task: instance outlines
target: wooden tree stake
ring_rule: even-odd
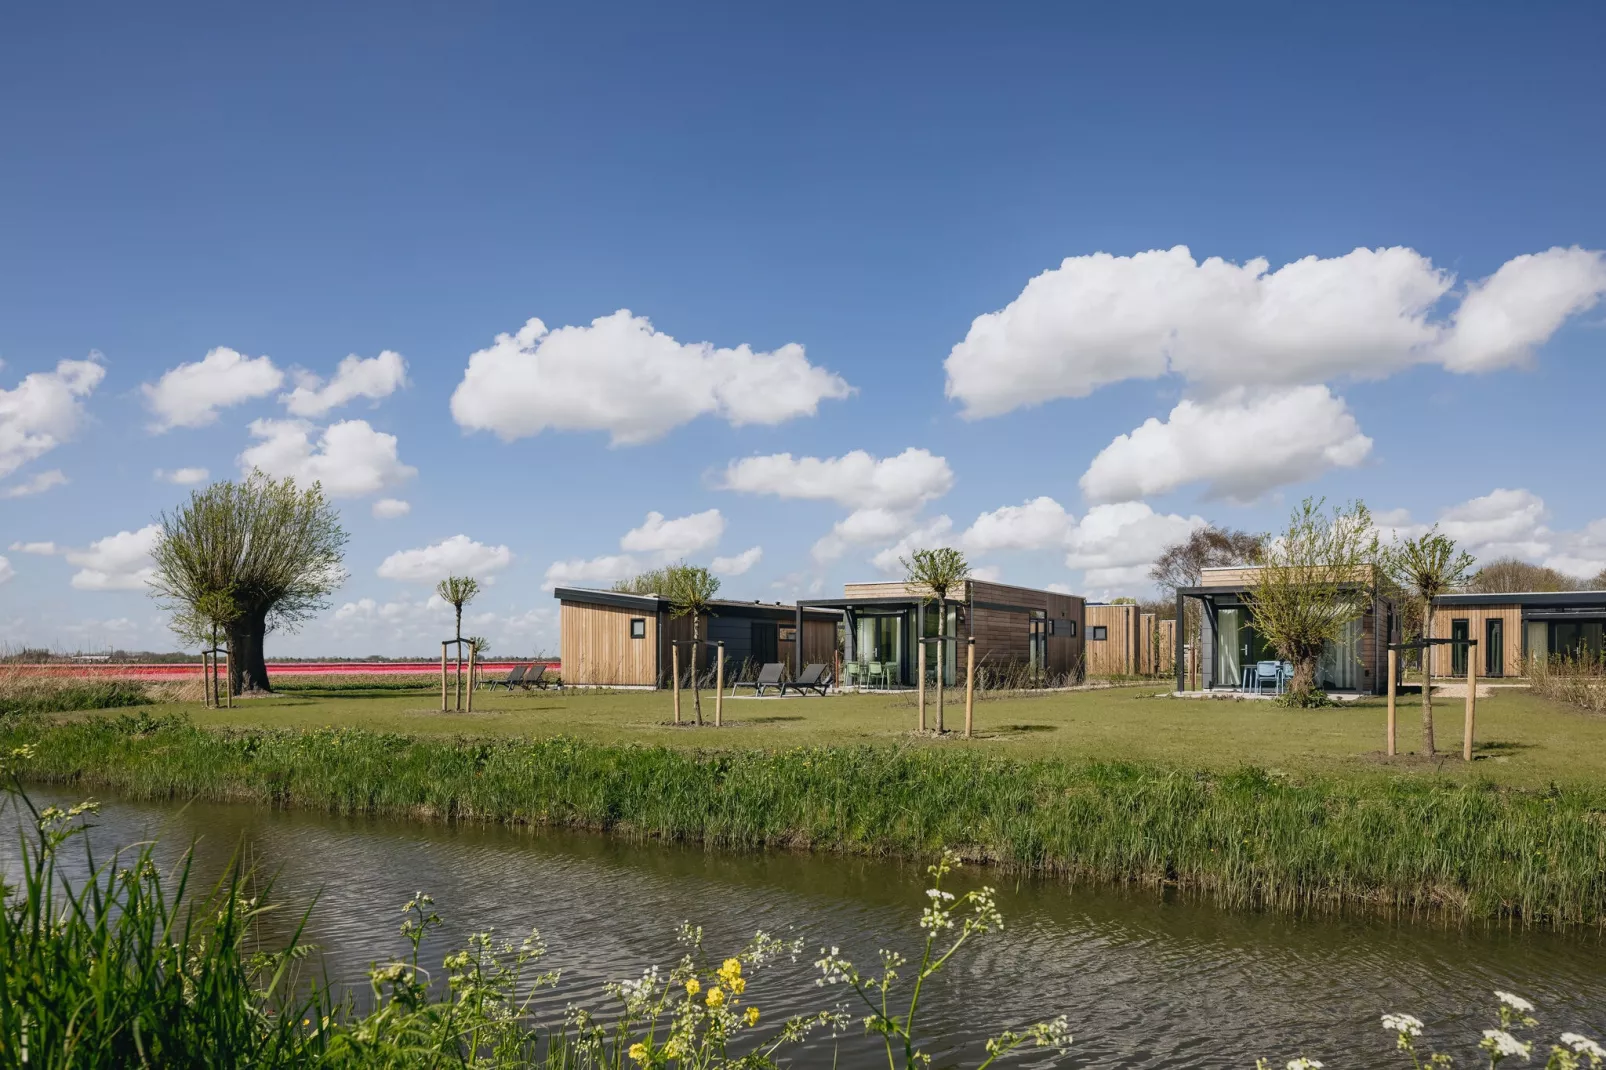
[[[965,738],[972,739],[973,725],[975,642],[974,636],[967,638],[966,688],[965,715]]]
[[[1476,694],[1476,643],[1469,645],[1467,653],[1467,668],[1463,752],[1463,760],[1470,763],[1473,759]]]
[[[473,697],[475,685],[475,679],[477,648],[477,644],[469,643],[467,697],[467,712],[472,712],[473,706]]]
[[[918,730],[922,735],[926,730],[926,692],[925,688],[926,668],[926,654],[925,645],[922,641],[917,643],[917,696],[918,718]]]
[[[722,712],[724,669],[724,662],[725,658],[723,641],[718,641],[716,645],[716,688],[714,720],[716,728],[722,727]]]
[[[1396,755],[1396,697],[1399,655],[1398,651],[1391,649],[1387,653],[1387,726],[1386,753],[1390,758]]]
[[[447,648],[449,644],[443,641],[441,645],[441,712],[448,712],[449,708],[448,697],[448,676],[447,672],[448,660]]]
[[[672,682],[673,704],[673,723],[678,726],[681,722],[681,711],[678,646],[675,642],[671,641]]]

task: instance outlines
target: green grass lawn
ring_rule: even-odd
[[[435,692],[298,692],[241,702],[232,710],[205,710],[194,704],[177,707],[203,725],[300,728],[355,727],[414,735],[529,737],[568,735],[601,742],[633,742],[699,749],[781,748],[864,743],[983,748],[989,753],[1022,757],[1054,756],[1149,761],[1186,769],[1229,770],[1248,764],[1294,773],[1477,777],[1512,786],[1543,787],[1551,783],[1606,785],[1606,719],[1536,698],[1521,690],[1501,689],[1478,703],[1477,753],[1470,771],[1460,760],[1463,699],[1436,699],[1439,761],[1422,759],[1418,699],[1403,697],[1399,709],[1400,756],[1391,762],[1382,757],[1385,711],[1381,698],[1317,711],[1285,710],[1265,702],[1201,701],[1158,697],[1163,683],[1103,690],[989,698],[976,702],[977,740],[918,740],[912,734],[916,717],[913,696],[876,694],[776,699],[726,698],[724,728],[712,729],[713,698],[704,695],[705,728],[672,727],[668,692],[477,693],[474,713],[440,713]],[[962,695],[948,705],[948,727],[963,727]],[[690,695],[683,699],[683,718],[692,719]]]

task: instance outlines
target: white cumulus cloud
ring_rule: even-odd
[[[352,353],[341,361],[333,378],[327,382],[314,373],[298,370],[296,388],[280,398],[292,415],[309,418],[322,417],[334,409],[358,398],[380,399],[387,397],[406,384],[406,360],[398,353],[386,349],[376,357],[364,359]]]
[[[954,544],[952,519],[944,514],[919,520],[911,527],[893,544],[878,551],[871,557],[870,562],[877,570],[889,575],[902,575],[905,571],[903,563],[915,550],[950,546]]]
[[[411,510],[411,505],[408,501],[392,498],[384,498],[375,501],[372,506],[372,515],[378,519],[394,519],[407,515]]]
[[[1004,309],[977,317],[946,360],[948,395],[960,402],[967,417],[988,417],[1057,398],[1086,396],[1103,385],[1129,379],[1153,379],[1172,372],[1210,392],[1245,382],[1288,385],[1326,382],[1338,377],[1379,378],[1418,363],[1437,363],[1455,371],[1483,371],[1521,363],[1569,317],[1593,305],[1606,289],[1606,258],[1600,252],[1563,248],[1512,260],[1487,279],[1473,283],[1449,320],[1434,317],[1435,306],[1454,288],[1455,277],[1410,248],[1359,249],[1335,258],[1306,257],[1273,270],[1264,258],[1237,265],[1216,257],[1197,262],[1185,246],[1122,257],[1103,253],[1072,257],[1028,282],[1021,294]]]
[[[556,586],[603,586],[632,577],[642,571],[642,565],[638,559],[630,555],[607,555],[589,559],[575,559],[553,562],[546,570],[542,585],[543,589],[550,589]]]
[[[293,477],[302,484],[320,480],[330,497],[359,497],[402,484],[417,474],[417,469],[401,462],[398,457],[398,441],[395,435],[379,432],[364,420],[345,420],[320,430],[306,421],[258,419],[249,424],[251,434],[262,441],[244,450],[238,459],[243,471],[255,468],[275,477]]]
[[[195,485],[205,482],[209,475],[209,469],[202,467],[183,467],[172,470],[156,469],[152,476],[157,480],[179,485]]]
[[[14,552],[18,552],[48,556],[56,554],[58,549],[55,543],[49,541],[17,542],[10,543],[9,549]]]
[[[762,559],[762,546],[753,546],[736,555],[726,556],[716,556],[712,561],[710,567],[713,572],[726,576],[741,576],[749,571]]]
[[[0,389],[0,478],[7,476],[25,464],[47,453],[73,436],[84,418],[83,399],[93,392],[105,375],[105,369],[95,360],[60,360],[53,372],[30,373],[12,390]]]
[[[1443,509],[1436,518],[1438,529],[1481,562],[1509,556],[1549,567],[1579,578],[1590,579],[1606,567],[1606,518],[1596,519],[1575,530],[1554,530],[1550,525],[1551,511],[1542,497],[1524,488],[1497,488],[1486,494]],[[1407,509],[1394,509],[1374,515],[1377,525],[1388,539],[1416,537],[1431,528],[1429,523],[1415,521]]]
[[[548,330],[540,319],[530,319],[516,334],[499,334],[489,348],[474,353],[450,403],[454,419],[467,430],[489,430],[508,441],[547,430],[607,431],[615,445],[644,443],[700,416],[714,415],[734,425],[775,424],[816,412],[820,401],[847,397],[852,390],[842,378],[807,361],[802,345],[788,344],[772,352],[757,352],[746,345],[719,349],[709,343],[683,343],[653,328],[648,320],[623,309],[585,325]]]
[[[378,566],[377,573],[383,579],[434,584],[451,575],[471,575],[480,578],[505,568],[512,562],[513,554],[506,545],[490,546],[471,539],[462,533],[429,546],[392,553]]]
[[[282,386],[284,375],[266,355],[252,359],[228,347],[217,347],[208,352],[201,361],[181,364],[169,370],[154,384],[145,384],[141,387],[147,406],[156,418],[151,428],[159,433],[177,427],[193,428],[205,426],[217,421],[218,410],[272,394]]]
[[[861,449],[834,458],[796,457],[789,453],[744,458],[728,464],[721,485],[723,489],[795,499],[831,501],[855,509],[911,510],[950,491],[955,476],[945,459],[922,448],[909,447],[898,455],[879,459]]]
[[[1005,506],[993,511],[981,513],[960,539],[965,551],[980,554],[1001,550],[1034,550],[1063,547],[1076,520],[1053,498],[1041,496],[1018,506]]]
[[[67,484],[70,480],[58,469],[52,469],[38,474],[22,482],[0,489],[0,499],[8,499],[26,497],[43,493],[55,487]]]
[[[1250,501],[1281,485],[1308,479],[1334,467],[1353,467],[1365,461],[1372,446],[1343,401],[1323,386],[1306,386],[1253,394],[1238,389],[1209,400],[1182,400],[1163,422],[1153,417],[1132,432],[1118,436],[1095,457],[1079,482],[1088,499],[1097,502],[1124,501],[1164,493],[1190,483],[1205,483],[1208,496]]]
[[[70,579],[72,587],[84,590],[143,590],[155,572],[151,555],[160,539],[162,528],[152,523],[136,531],[122,531],[92,542],[86,550],[67,550],[65,556],[68,562],[80,568]]]
[[[4,583],[13,578],[16,574],[8,559],[0,555],[0,583]]]
[[[1185,540],[1193,530],[1207,526],[1203,517],[1157,513],[1144,502],[1123,502],[1097,505],[1090,509],[1067,535],[1065,564],[1068,568],[1083,570],[1085,586],[1094,589],[1102,588],[1105,594],[1126,594],[1149,585],[1148,573],[1153,562],[1168,546]]]
[[[653,554],[665,559],[685,557],[700,553],[715,546],[723,534],[727,522],[717,508],[667,521],[660,512],[649,512],[643,524],[625,534],[620,541],[621,549],[631,552]]]

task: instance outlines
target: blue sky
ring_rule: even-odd
[[[246,456],[285,474],[325,476],[351,534],[348,579],[327,615],[273,644],[279,653],[427,652],[442,618],[427,596],[436,572],[469,569],[495,581],[477,605],[479,628],[505,653],[556,644],[551,581],[588,582],[673,557],[721,564],[730,596],[782,600],[876,575],[903,547],[948,540],[1003,580],[1104,596],[1141,593],[1154,550],[1201,521],[1268,530],[1305,494],[1363,499],[1400,531],[1439,521],[1483,557],[1510,552],[1587,576],[1606,563],[1606,505],[1593,472],[1606,379],[1606,217],[1599,6],[1114,7],[813,5],[784,12],[745,7],[285,6],[255,11],[86,4],[9,13],[0,47],[0,496],[0,643],[172,646],[140,582],[150,522],[189,493],[171,474],[235,478]],[[378,501],[407,502],[405,515],[375,516]]]

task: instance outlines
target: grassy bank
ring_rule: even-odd
[[[1586,787],[1532,791],[1429,778],[1283,776],[1256,770],[1189,773],[1158,765],[999,754],[980,748],[853,746],[711,752],[555,738],[532,740],[408,736],[353,729],[205,729],[180,721],[127,715],[59,724],[21,720],[0,732],[0,746],[33,745],[31,777],[108,788],[142,798],[247,800],[330,811],[581,827],[730,848],[802,847],[860,853],[931,856],[947,846],[989,861],[1081,878],[1184,886],[1224,904],[1290,908],[1351,906],[1568,925],[1606,922],[1606,790]]]

